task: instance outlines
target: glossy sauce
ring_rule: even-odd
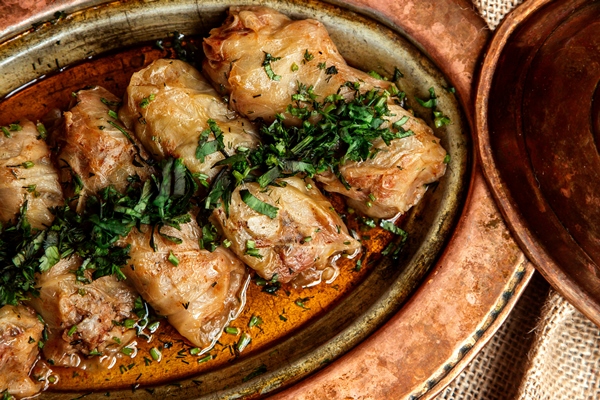
[[[164,320],[150,342],[137,338],[138,350],[129,356],[119,353],[112,369],[95,368],[95,362],[86,362],[87,368],[53,368],[53,374],[57,379],[49,390],[62,391],[101,391],[141,387],[167,383],[177,386],[177,381],[221,367],[235,360],[269,348],[322,316],[365,279],[381,257],[380,253],[394,238],[393,234],[380,228],[370,228],[359,222],[357,215],[346,208],[340,195],[328,195],[333,205],[340,214],[344,215],[349,230],[354,231],[362,239],[363,251],[352,259],[344,256],[337,260],[339,274],[332,284],[321,283],[309,288],[295,288],[290,285],[284,285],[274,294],[265,293],[253,277],[248,288],[246,305],[242,313],[230,326],[238,328],[238,335],[224,333],[215,347],[207,353],[200,355],[189,354],[192,347]],[[72,98],[71,93],[87,86],[100,85],[122,98],[132,73],[146,66],[156,59],[173,56],[172,52],[147,45],[86,61],[26,86],[0,102],[0,127],[24,118],[37,122],[54,109],[66,110]],[[252,337],[251,343],[238,355],[234,349],[243,331]],[[264,323],[249,329],[248,324],[253,316],[259,316]],[[161,362],[152,359],[151,348],[161,350]],[[204,362],[208,354],[213,358]]]

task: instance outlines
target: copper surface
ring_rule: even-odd
[[[333,365],[281,394],[274,396],[275,399],[399,399],[417,396],[433,397],[442,387],[429,388],[445,375],[444,366],[451,367],[480,340],[486,328],[486,318],[492,318],[495,310],[500,311],[504,305],[498,301],[504,292],[514,296],[524,284],[512,281],[526,275],[525,282],[532,271],[523,255],[512,240],[479,173],[474,176],[473,192],[460,224],[446,252],[419,290],[394,318],[376,333]],[[501,268],[509,265],[513,268]]]
[[[600,326],[600,227],[600,202],[598,137],[600,124],[599,92],[600,70],[600,4],[596,2],[569,0],[552,2],[539,0],[529,2],[507,18],[494,38],[484,64],[478,89],[477,126],[480,140],[479,147],[486,175],[513,231],[541,272],[556,289],[596,324]]]
[[[444,253],[419,289],[402,309],[377,332],[344,356],[314,375],[289,389],[274,396],[278,398],[334,399],[355,398],[430,398],[441,390],[466,364],[495,332],[514,304],[534,271],[511,237],[495,205],[478,166],[473,166],[470,193],[460,221]],[[359,0],[348,2],[334,2],[374,16],[391,27],[407,34],[409,38],[427,53],[442,70],[456,90],[470,120],[473,101],[473,78],[488,35],[483,22],[474,12],[470,3],[449,0],[402,3],[372,0]],[[3,26],[25,26],[36,18],[29,20],[23,15],[12,15],[2,12],[0,18]],[[31,5],[32,13],[40,12],[39,1]],[[13,30],[4,28],[0,36],[10,36]],[[174,386],[170,394],[178,393]]]

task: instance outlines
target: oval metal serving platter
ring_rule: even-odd
[[[440,107],[454,122],[446,128],[435,130],[452,157],[445,177],[408,216],[402,225],[411,235],[399,262],[383,261],[367,270],[337,295],[331,296],[332,288],[316,287],[295,295],[326,296],[328,304],[299,321],[292,329],[278,324],[266,331],[239,357],[205,368],[183,367],[175,352],[153,367],[151,378],[138,388],[136,375],[112,371],[117,383],[88,374],[78,381],[65,379],[40,398],[136,398],[259,398],[293,386],[277,396],[284,398],[339,398],[360,396],[404,398],[431,397],[455,376],[488,340],[506,316],[533,273],[509,235],[472,160],[467,124],[456,98],[447,90],[451,85],[419,49],[424,47],[432,58],[451,61],[451,75],[469,115],[471,70],[483,44],[480,21],[454,1],[444,1],[439,13],[427,14],[428,3],[421,6],[421,19],[407,17],[402,28],[395,18],[400,18],[399,8],[375,1],[343,3],[344,7],[313,1],[242,1],[235,4],[261,4],[271,6],[295,18],[316,18],[325,24],[345,58],[354,66],[391,76],[396,66],[406,75],[400,84],[410,97],[426,98],[430,87],[435,88]],[[109,75],[139,68],[150,60],[130,54],[135,45],[166,37],[173,30],[188,35],[206,35],[209,29],[221,23],[228,4],[219,1],[161,0],[104,3],[96,1],[73,1],[68,13],[29,19],[35,26],[20,33],[8,28],[0,48],[0,96],[21,90],[0,105],[2,121],[20,117],[37,118],[51,107],[62,104],[76,85],[105,84],[116,91],[123,90],[122,82],[112,82]],[[452,24],[462,20],[464,31],[438,29],[439,37],[469,40],[475,46],[468,50],[452,47],[456,53],[451,60],[441,51],[442,45],[431,46],[424,15]],[[251,290],[243,321],[257,310],[269,308],[272,303],[255,289],[256,301]],[[75,72],[103,56],[115,57],[100,70],[89,69],[85,80]],[[45,87],[44,100],[33,102],[40,107],[32,110],[26,99],[39,87]],[[376,17],[379,22],[350,11],[349,7]],[[431,122],[428,110],[415,108],[418,114]],[[72,75],[73,79],[55,79],[56,73]],[[406,29],[411,32],[410,41],[398,33]]]
[[[499,28],[493,39],[485,61],[478,89],[477,120],[479,147],[485,172],[499,205],[522,246],[544,276],[561,294],[596,324],[600,325],[600,191],[600,158],[598,147],[600,132],[600,3],[596,1],[566,0],[554,1],[534,0],[527,2],[510,15]]]

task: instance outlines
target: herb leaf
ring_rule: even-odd
[[[239,191],[240,196],[243,202],[247,204],[251,208],[256,211],[271,218],[271,219],[276,218],[279,209],[276,207],[262,201],[250,193],[247,189],[244,189]]]
[[[281,76],[274,73],[271,63],[275,61],[277,61],[281,59],[281,57],[274,57],[269,53],[265,52],[265,56],[264,60],[262,64],[267,75],[270,79],[275,81],[279,81],[281,80]]]

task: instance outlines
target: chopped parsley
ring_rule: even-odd
[[[234,327],[229,326],[224,329],[225,333],[232,335],[238,336],[237,335],[239,334],[239,329]]]
[[[388,80],[375,71],[369,71],[368,74],[369,75],[374,78],[380,80]]]
[[[432,109],[432,111],[434,118],[434,124],[436,128],[440,128],[451,123],[451,120],[440,111],[436,109],[438,105],[438,100],[435,91],[432,86],[429,90],[430,97],[427,101],[416,97],[417,102],[423,107]]]
[[[296,175],[311,178],[320,173],[333,172],[346,187],[350,188],[338,168],[349,161],[361,162],[375,157],[380,149],[373,148],[373,143],[380,138],[388,145],[394,140],[410,136],[413,132],[402,127],[408,120],[407,116],[390,125],[385,122],[392,116],[388,107],[388,101],[404,94],[396,90],[382,91],[374,89],[361,94],[359,82],[341,85],[340,90],[351,90],[355,96],[349,101],[338,93],[319,100],[311,87],[298,83],[298,91],[291,98],[292,102],[287,109],[287,113],[301,120],[300,126],[286,126],[284,115],[279,114],[271,124],[263,124],[260,128],[263,144],[256,149],[238,148],[234,154],[227,154],[218,142],[221,131],[214,121],[209,120],[210,131],[206,130],[201,134],[197,154],[201,158],[218,150],[227,157],[214,165],[222,168],[210,184],[206,196],[199,204],[204,204],[205,213],[209,215],[213,208],[223,207],[228,216],[232,192],[245,182],[257,182],[263,189],[270,185],[282,184],[280,179]],[[258,199],[246,189],[241,189],[240,195],[245,204],[256,211],[273,218],[277,216],[277,208]],[[257,249],[248,247],[246,254],[259,257]],[[211,131],[217,139],[209,143],[208,138]]]
[[[105,98],[101,97],[100,99],[102,103],[108,106],[109,107],[117,107],[121,106],[121,102],[119,101],[111,101]]]
[[[162,358],[162,353],[156,347],[152,347],[149,352],[150,354],[150,355],[154,361],[160,362]]]
[[[72,336],[77,332],[77,327],[78,329],[77,325],[73,325],[69,330],[67,333],[67,336],[71,337]]]
[[[274,73],[271,63],[277,61],[281,59],[281,57],[274,57],[269,53],[265,53],[265,57],[262,64],[267,75],[271,80],[275,81],[279,81],[281,80],[281,76]]]
[[[263,257],[260,253],[258,249],[256,248],[256,244],[254,240],[247,240],[246,243],[246,250],[245,254],[256,258],[262,259]]]
[[[116,112],[112,109],[108,111],[108,115],[112,118],[116,120],[118,120],[118,116]]]
[[[208,354],[202,358],[198,359],[198,361],[197,361],[200,365],[200,363],[204,363],[212,360],[213,358],[213,356],[209,354]]]
[[[380,221],[380,225],[382,228],[399,236],[406,237],[408,236],[406,232],[399,227],[394,224],[393,222],[385,220]]]
[[[172,251],[169,252],[168,260],[171,264],[177,267],[179,264],[179,259],[174,255]]]
[[[334,64],[326,69],[326,74],[329,75],[333,75],[338,74],[338,71]]]
[[[139,104],[139,107],[143,109],[148,107],[151,101],[155,100],[156,95],[153,93],[148,96],[142,99]]]
[[[451,120],[441,112],[439,111],[433,111],[434,117],[434,125],[438,128],[439,128],[445,125],[449,125],[451,122]]]
[[[133,348],[129,347],[124,347],[121,349],[121,353],[125,355],[130,356],[134,353],[135,350]]]
[[[276,207],[262,201],[253,195],[247,190],[243,188],[239,193],[242,200],[245,203],[251,208],[256,211],[271,218],[271,219],[276,218],[279,209]]]
[[[309,301],[311,299],[308,297],[304,298],[299,298],[295,300],[294,304],[301,308],[306,309],[304,310],[309,310],[305,303]]]
[[[202,131],[199,140],[195,155],[201,162],[205,162],[205,157],[219,151],[222,151],[225,147],[223,139],[223,133],[216,122],[210,118],[207,122],[208,124],[208,128]],[[214,137],[214,140],[208,140],[211,133]]]
[[[263,322],[262,318],[260,316],[254,315],[250,318],[248,325],[249,329],[250,328],[261,325]]]
[[[304,62],[308,62],[314,59],[314,55],[307,50],[309,49],[306,49],[304,54],[303,59]]]
[[[236,345],[236,351],[240,353],[243,352],[246,347],[250,344],[252,340],[250,335],[245,332],[243,332],[240,336],[240,337]]]
[[[101,356],[102,354],[103,353],[98,350],[99,349],[95,349],[89,352],[90,357],[91,356]]]

